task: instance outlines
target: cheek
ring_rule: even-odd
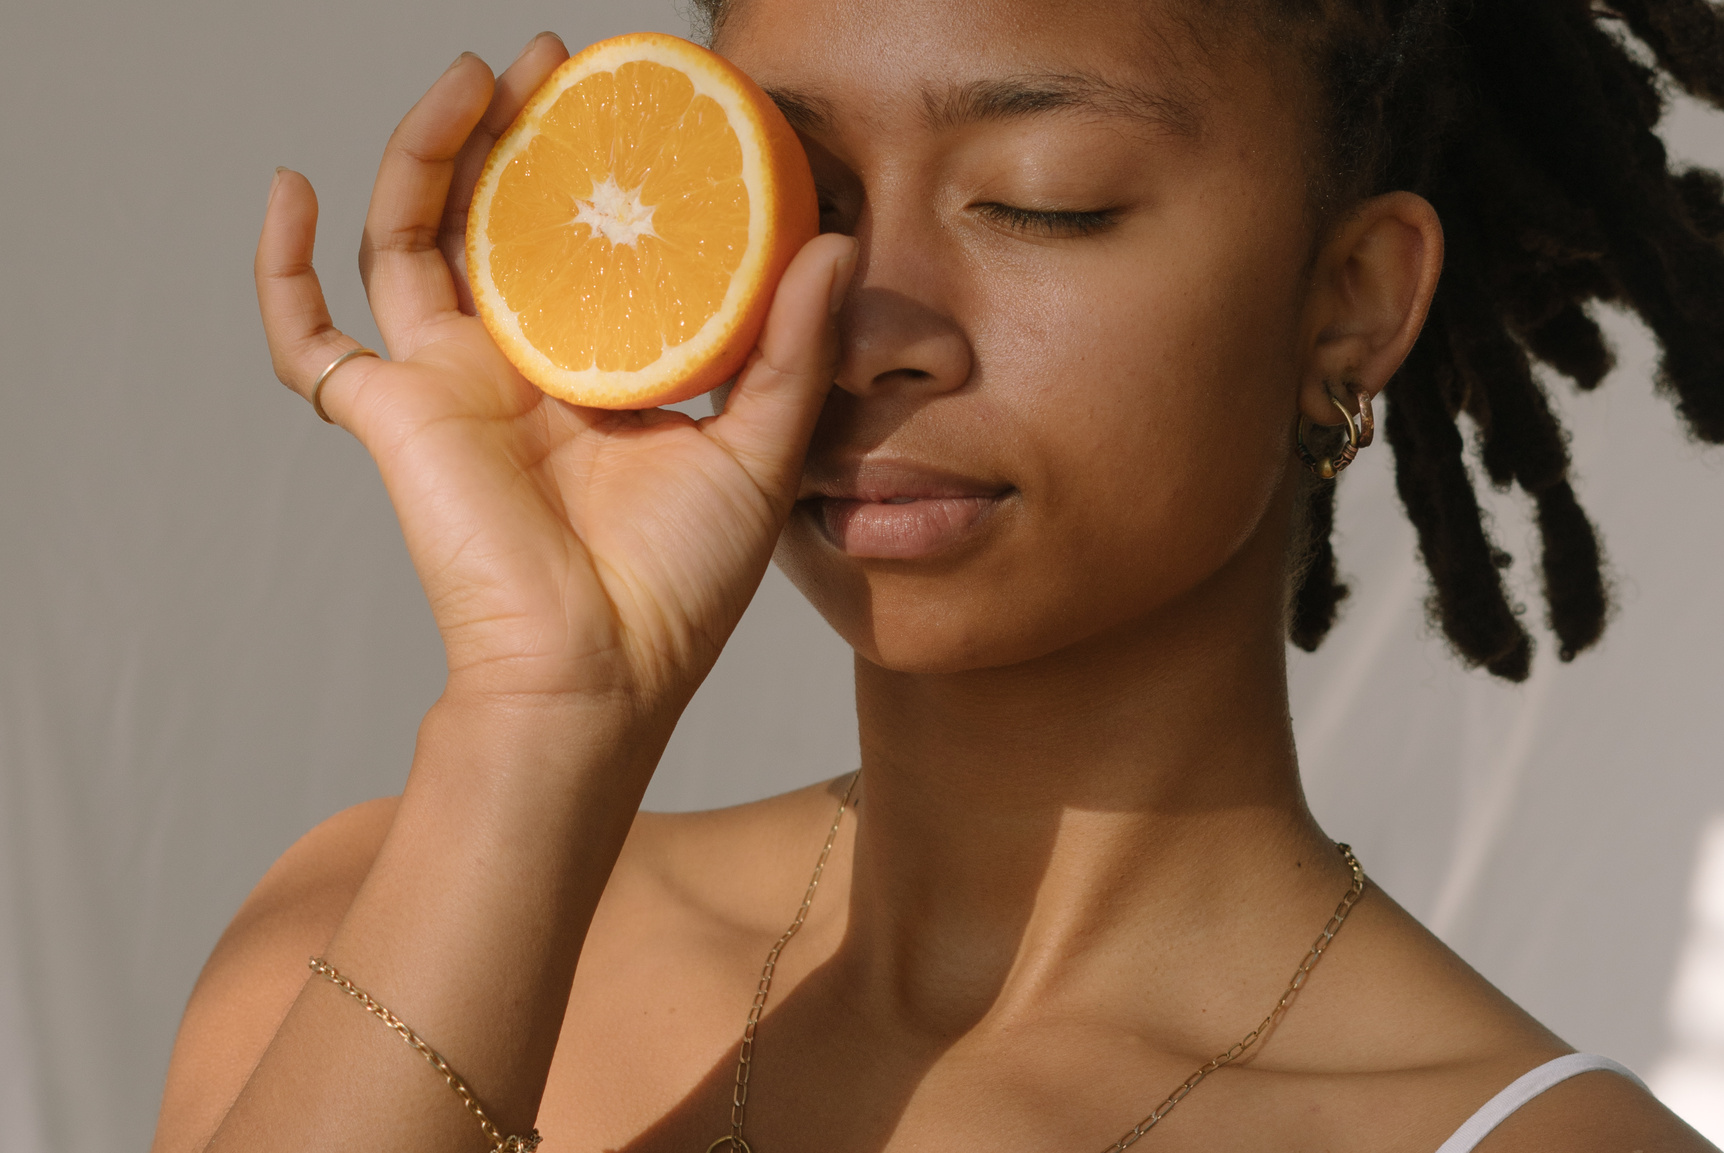
[[[1297,260],[1265,258],[1260,246],[1234,242],[1209,251],[1171,252],[1155,265],[1135,262],[1130,270],[1096,270],[1025,306],[999,301],[986,342],[996,351],[983,362],[1008,366],[1009,379],[996,382],[1010,395],[1039,474],[1034,482],[1051,531],[1082,564],[1130,565],[1150,602],[1180,591],[1225,561],[1256,529],[1286,471],[1295,415],[1299,280]]]

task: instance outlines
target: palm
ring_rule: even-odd
[[[679,669],[709,665],[763,570],[782,514],[731,455],[687,417],[668,412],[616,413],[578,409],[547,398],[504,362],[477,321],[463,316],[449,325],[455,331],[401,367],[412,378],[390,388],[388,426],[374,447],[450,652],[452,673],[504,662],[549,689],[617,687],[603,684],[558,684],[559,677],[615,678],[663,684]]]
[[[369,447],[388,486],[449,652],[451,674],[512,691],[683,696],[709,668],[760,579],[795,491],[800,458],[826,376],[826,293],[834,253],[805,252],[787,274],[763,343],[768,356],[744,371],[727,414],[698,422],[671,411],[617,413],[574,407],[544,396],[515,372],[471,313],[459,262],[464,206],[483,155],[527,95],[563,55],[560,45],[539,41],[502,77],[483,121],[472,124],[482,65],[452,69],[404,121],[382,163],[361,256],[374,313],[396,359],[355,361],[326,385],[326,405]],[[279,373],[293,384],[308,374],[291,362],[322,367],[344,340],[330,326],[308,261],[316,204],[303,180],[286,177],[273,198],[259,254],[260,297]],[[431,231],[414,213],[439,222],[436,247],[410,241]]]

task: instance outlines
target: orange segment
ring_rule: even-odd
[[[763,91],[722,57],[676,37],[642,32],[600,42],[571,58],[539,89],[493,149],[473,196],[467,235],[468,274],[479,314],[504,354],[534,385],[571,403],[608,408],[643,408],[689,399],[733,377],[755,345],[778,279],[797,250],[818,231],[818,209],[807,159],[792,129]]]

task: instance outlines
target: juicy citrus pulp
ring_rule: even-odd
[[[755,344],[777,281],[798,249],[818,231],[818,211],[811,174],[799,140],[770,99],[741,72],[717,55],[676,37],[641,32],[597,43],[568,60],[541,87],[493,148],[474,193],[467,230],[468,273],[478,313],[504,354],[534,385],[572,403],[609,408],[641,408],[683,400],[709,390],[735,374]]]

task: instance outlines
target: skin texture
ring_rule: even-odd
[[[1118,0],[1073,3],[751,0],[726,24],[717,47],[782,99],[808,146],[833,236],[814,240],[786,273],[758,356],[712,419],[587,413],[542,398],[511,373],[463,306],[450,237],[483,150],[565,50],[540,37],[495,85],[476,59],[459,60],[402,123],[381,167],[361,265],[394,362],[354,361],[325,389],[325,405],[376,457],[450,651],[450,687],[426,720],[405,795],[341,814],[291,850],[263,881],[213,954],[181,1027],[155,1149],[480,1149],[477,1127],[420,1058],[328,983],[305,981],[304,956],[320,951],[440,1048],[508,1133],[539,1124],[547,1150],[699,1151],[727,1132],[736,1040],[766,950],[795,910],[842,783],[708,815],[635,815],[672,724],[734,625],[772,553],[855,650],[864,780],[805,929],[784,955],[756,1050],[747,1135],[760,1150],[1102,1149],[1266,1014],[1348,884],[1346,868],[1303,804],[1287,713],[1283,613],[1297,414],[1334,423],[1326,381],[1381,389],[1415,339],[1441,265],[1441,225],[1417,196],[1387,195],[1320,231],[1307,206],[1305,95],[1294,71],[1253,42],[1203,50],[1164,9]],[[1251,1058],[1210,1078],[1144,1141],[1161,1150],[1431,1150],[1501,1085],[1566,1049],[1372,887],[1288,1014]],[[331,328],[309,264],[315,207],[308,184],[289,173],[275,187],[258,256],[260,300],[280,376],[300,392],[349,341]],[[821,499],[856,492],[880,461],[925,477],[931,470],[986,494],[986,514],[943,547],[906,560],[838,548]],[[1707,1146],[1630,1084],[1594,1073],[1554,1091],[1486,1142],[1485,1150],[1699,1150]],[[1023,211],[1106,212],[1106,226],[1081,236]]]

